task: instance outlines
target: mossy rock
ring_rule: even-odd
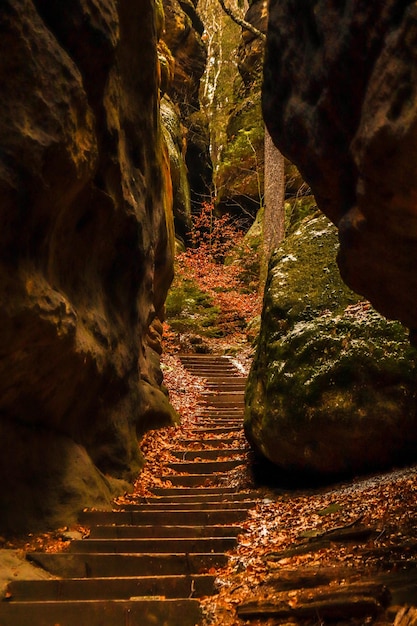
[[[270,266],[257,351],[250,374],[246,396],[245,432],[255,451],[289,475],[303,477],[348,475],[387,467],[417,457],[417,420],[415,400],[417,353],[410,347],[406,330],[396,322],[387,321],[343,284],[334,260],[337,249],[336,228],[323,216],[315,216],[304,220],[273,257]]]
[[[262,330],[267,336],[269,341],[276,341],[297,322],[311,320],[326,312],[341,313],[348,305],[360,301],[361,297],[350,290],[343,282],[340,276],[336,262],[336,256],[338,249],[337,229],[322,213],[317,213],[304,219],[293,233],[287,237],[271,258],[265,292]]]
[[[184,134],[177,108],[169,98],[165,96],[162,100],[160,107],[163,135],[167,147],[169,158],[171,175],[173,194],[173,208],[175,228],[177,235],[184,239],[191,228],[191,209],[190,190],[186,165],[183,156],[183,148]]]
[[[263,218],[264,210],[262,207],[257,213],[255,220],[243,238],[242,242],[235,246],[226,257],[224,262],[226,266],[236,264],[241,268],[240,278],[243,285],[243,289],[247,288],[246,292],[251,292],[259,287],[260,263],[261,251],[263,232]]]
[[[238,106],[229,119],[227,131],[227,142],[222,151],[216,177],[216,182],[218,190],[218,204],[232,205],[235,199],[245,205],[250,200],[249,205],[251,209],[262,204],[264,148],[264,125],[259,101],[254,97],[246,99]]]
[[[172,329],[180,333],[195,333],[207,337],[219,337],[223,335],[223,331],[218,326],[220,311],[220,307],[215,305],[212,298],[206,293],[199,289],[198,285],[194,281],[177,276],[174,281],[167,297],[166,304],[166,317]]]

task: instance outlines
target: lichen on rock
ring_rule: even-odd
[[[316,214],[305,219],[276,252],[271,261],[265,294],[261,329],[255,358],[250,374],[246,397],[245,431],[255,450],[288,475],[297,474],[305,479],[314,475],[333,477],[386,467],[417,457],[416,375],[417,355],[409,345],[407,332],[399,323],[386,320],[367,303],[348,289],[341,279],[335,261],[335,254],[338,245],[336,229],[325,216]]]

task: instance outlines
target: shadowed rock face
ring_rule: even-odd
[[[264,124],[261,111],[260,102],[264,45],[264,40],[247,30],[242,29],[236,51],[236,58],[239,75],[234,80],[233,90],[228,99],[229,105],[224,120],[226,133],[219,154],[219,165],[216,172],[217,201],[220,211],[234,214],[251,222],[262,203],[262,193],[264,181]],[[267,26],[267,0],[254,0],[244,15],[244,20],[265,34]],[[219,92],[224,89],[223,81],[229,80],[231,76],[220,74]]]
[[[212,166],[209,150],[210,138],[206,114],[200,110],[199,91],[201,78],[205,70],[207,59],[207,48],[202,38],[204,26],[196,10],[198,1],[184,0],[163,0],[165,16],[165,27],[162,39],[173,58],[171,82],[167,85],[166,93],[178,109],[184,134],[183,147],[188,173],[191,207],[195,212],[199,212],[203,201],[211,199],[212,181]],[[180,219],[181,209],[175,211],[176,223],[176,233],[184,239],[191,226],[186,220]]]
[[[342,277],[351,288],[369,298],[377,309],[388,317],[396,318],[412,329],[417,329],[417,275],[415,268],[417,253],[417,194],[416,187],[417,139],[417,63],[417,8],[412,1],[389,0],[383,3],[368,3],[352,0],[331,3],[320,0],[310,3],[293,0],[271,0],[263,101],[264,115],[272,137],[282,152],[297,165],[314,192],[319,207],[338,226],[341,245],[338,260]]]
[[[173,240],[169,170],[159,128],[158,63],[156,49],[160,20],[152,0],[75,0],[69,3],[46,0],[3,0],[0,16],[0,32],[3,53],[0,57],[0,147],[0,474],[3,486],[0,501],[0,526],[19,529],[35,522],[58,524],[84,505],[106,501],[131,480],[142,464],[135,435],[148,427],[169,422],[174,416],[160,387],[159,346],[161,327],[158,319],[172,275]]]

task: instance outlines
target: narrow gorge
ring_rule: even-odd
[[[383,483],[404,493],[411,520],[402,509],[397,528],[389,511],[376,522],[356,502],[345,520],[342,505],[329,513],[336,524],[350,528],[365,519],[370,542],[387,534],[391,560],[396,528],[406,568],[415,562],[412,494],[417,453],[417,291],[415,265],[417,246],[417,142],[416,67],[417,8],[412,1],[389,0],[384,3],[267,0],[227,1],[228,12],[215,0],[1,0],[0,17],[0,417],[0,547],[13,548],[26,538],[79,524],[86,509],[108,511],[132,494],[147,499],[137,485],[146,478],[148,432],[180,432],[196,405],[193,384],[204,391],[205,382],[189,382],[179,362],[209,363],[243,379],[226,383],[239,395],[239,447],[230,444],[231,460],[217,460],[216,443],[206,457],[234,467],[225,492],[256,508],[257,540],[261,546],[261,511],[270,516],[265,536],[274,535],[275,497],[298,507],[295,491],[406,467]],[[324,510],[338,503],[337,491],[313,496]],[[255,619],[250,603],[231,619],[229,626]],[[395,611],[378,612],[376,624],[394,623]],[[315,519],[314,532],[326,534],[332,527]],[[374,493],[374,487],[361,482],[357,492]],[[197,451],[177,449],[201,463]],[[386,608],[385,593],[370,600]],[[366,570],[365,546],[359,557]],[[287,515],[288,529],[297,526]],[[300,533],[313,531],[308,522]]]

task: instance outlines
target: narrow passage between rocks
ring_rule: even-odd
[[[212,355],[181,355],[181,362],[203,393],[195,411],[180,426],[151,433],[144,438],[152,467],[139,478],[135,493],[116,500],[112,511],[87,510],[79,520],[89,531],[87,538],[72,541],[63,552],[29,552],[26,558],[50,573],[50,580],[17,580],[9,584],[0,607],[0,626],[175,626],[226,626],[297,623],[302,624],[413,624],[417,592],[417,541],[413,539],[415,503],[415,467],[337,486],[301,492],[268,491],[253,485],[250,469],[250,453],[242,432],[245,378],[227,357]]]
[[[93,626],[135,625],[140,626],[194,626],[201,623],[203,618],[199,598],[215,593],[215,571],[228,563],[227,552],[237,545],[237,536],[245,531],[239,525],[247,516],[247,510],[255,506],[256,493],[230,486],[236,471],[246,461],[247,447],[242,435],[243,396],[245,381],[227,358],[204,356],[183,356],[182,361],[191,373],[206,378],[208,390],[200,410],[177,439],[161,475],[154,477],[156,486],[150,487],[148,497],[127,497],[111,511],[85,511],[79,521],[90,530],[88,538],[71,542],[68,551],[58,553],[40,552],[28,553],[27,559],[59,578],[33,581],[16,581],[9,585],[5,601],[0,604],[0,626],[52,625],[71,626],[82,624]]]

